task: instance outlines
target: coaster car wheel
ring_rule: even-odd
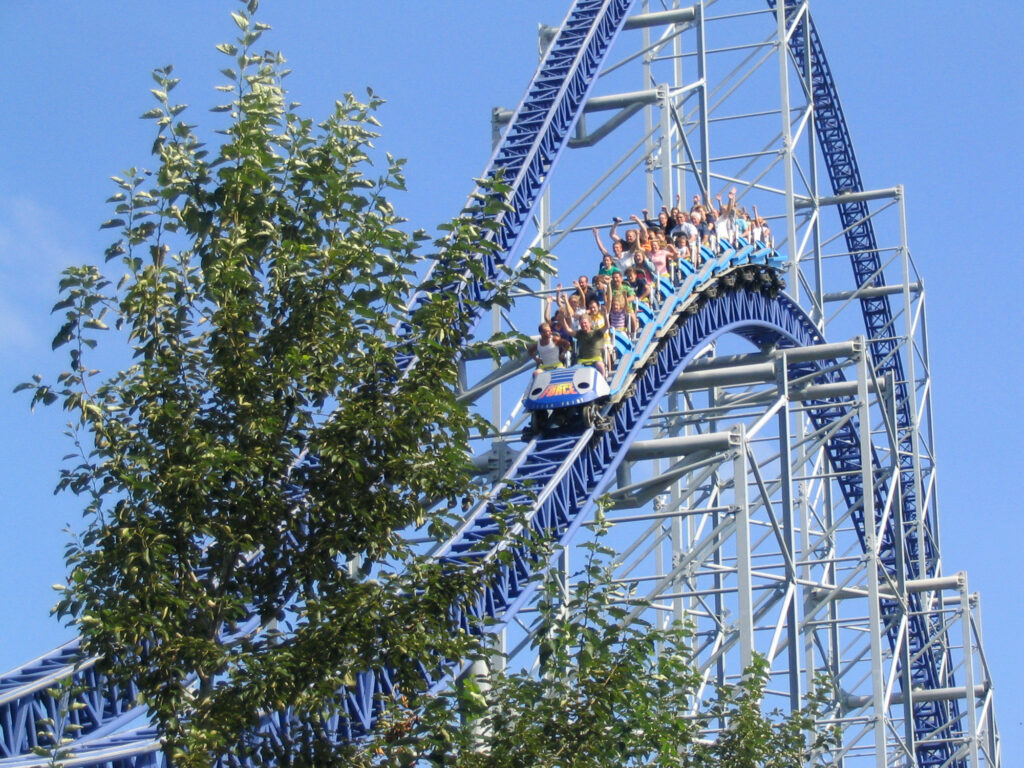
[[[548,427],[550,422],[548,410],[537,410],[532,412],[531,416],[530,423],[523,431],[523,439],[527,441],[535,437],[540,437]]]

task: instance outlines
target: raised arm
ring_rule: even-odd
[[[552,323],[554,319],[554,316],[551,310],[551,306],[555,302],[551,296],[545,296],[543,299],[542,315],[545,322]]]
[[[603,256],[608,256],[610,255],[603,244],[597,227],[593,227],[592,230],[594,238],[599,250]],[[615,226],[613,223],[613,231]],[[613,240],[615,239],[613,236]]]
[[[730,191],[728,197],[728,203],[727,207],[724,211],[725,215],[733,215],[736,210],[736,189],[734,186]]]
[[[636,214],[632,214],[630,217],[631,220],[637,223],[644,235],[645,239],[648,237],[648,230],[646,224],[641,217],[637,216]]]
[[[574,292],[580,297],[580,306],[586,309],[587,305],[587,294],[581,286],[578,280],[574,280],[573,283],[574,288]]]
[[[717,202],[717,206],[713,206],[713,210],[715,211],[717,217],[721,217],[725,215],[727,209],[723,203],[721,194],[716,194],[715,199]]]

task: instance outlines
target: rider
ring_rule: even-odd
[[[553,334],[551,326],[548,322],[542,322],[538,328],[540,335],[539,340],[528,347],[527,351],[538,364],[534,372],[534,376],[542,370],[549,370],[562,367],[561,358],[562,352],[570,348],[570,343],[564,339]]]

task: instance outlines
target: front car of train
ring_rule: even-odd
[[[588,427],[593,425],[599,408],[607,399],[610,393],[609,384],[597,369],[591,366],[581,365],[570,367],[536,371],[523,399],[523,408],[533,414],[529,429],[535,436],[550,428],[571,428],[575,426]]]

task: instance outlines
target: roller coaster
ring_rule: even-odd
[[[601,429],[529,430],[520,397],[532,367],[526,359],[464,360],[460,399],[485,412],[488,397],[493,430],[473,460],[494,489],[432,554],[455,563],[512,547],[499,577],[469,610],[494,619],[506,663],[529,663],[535,562],[512,544],[482,550],[478,542],[494,540],[507,504],[528,504],[532,511],[520,525],[558,545],[558,571],[566,575],[601,497],[609,499],[610,539],[617,548],[616,576],[646,598],[645,620],[660,624],[688,620],[695,628],[691,647],[710,696],[716,683],[735,681],[758,652],[770,663],[769,707],[796,709],[819,672],[835,686],[828,723],[841,728],[841,743],[819,763],[845,765],[1000,766],[1001,757],[992,690],[980,637],[979,603],[962,573],[945,574],[939,545],[923,283],[908,247],[902,188],[864,189],[835,83],[806,3],[709,2],[652,10],[641,0],[575,0],[559,28],[541,27],[541,61],[518,108],[492,115],[497,140],[483,177],[500,176],[511,187],[510,208],[497,219],[495,252],[482,266],[491,279],[534,244],[568,259],[599,216],[636,208],[634,197],[643,188],[648,210],[695,191],[703,199],[730,185],[771,212],[778,250],[740,240],[707,257],[701,271],[664,286],[636,344],[622,342]],[[101,676],[73,641],[0,677],[0,768],[38,766],[36,720],[56,714],[46,688],[73,675],[77,683],[76,736],[65,766],[164,766],[160,743],[131,690],[119,690]],[[381,699],[394,691],[387,670],[366,671],[346,697],[348,718],[336,725],[347,738],[374,727]],[[535,323],[536,298],[527,294],[511,312],[493,310],[490,330],[519,330]],[[268,714],[267,732],[288,734],[287,713]],[[596,113],[610,113],[596,129],[587,125]],[[468,293],[479,299],[479,282],[466,281]]]

